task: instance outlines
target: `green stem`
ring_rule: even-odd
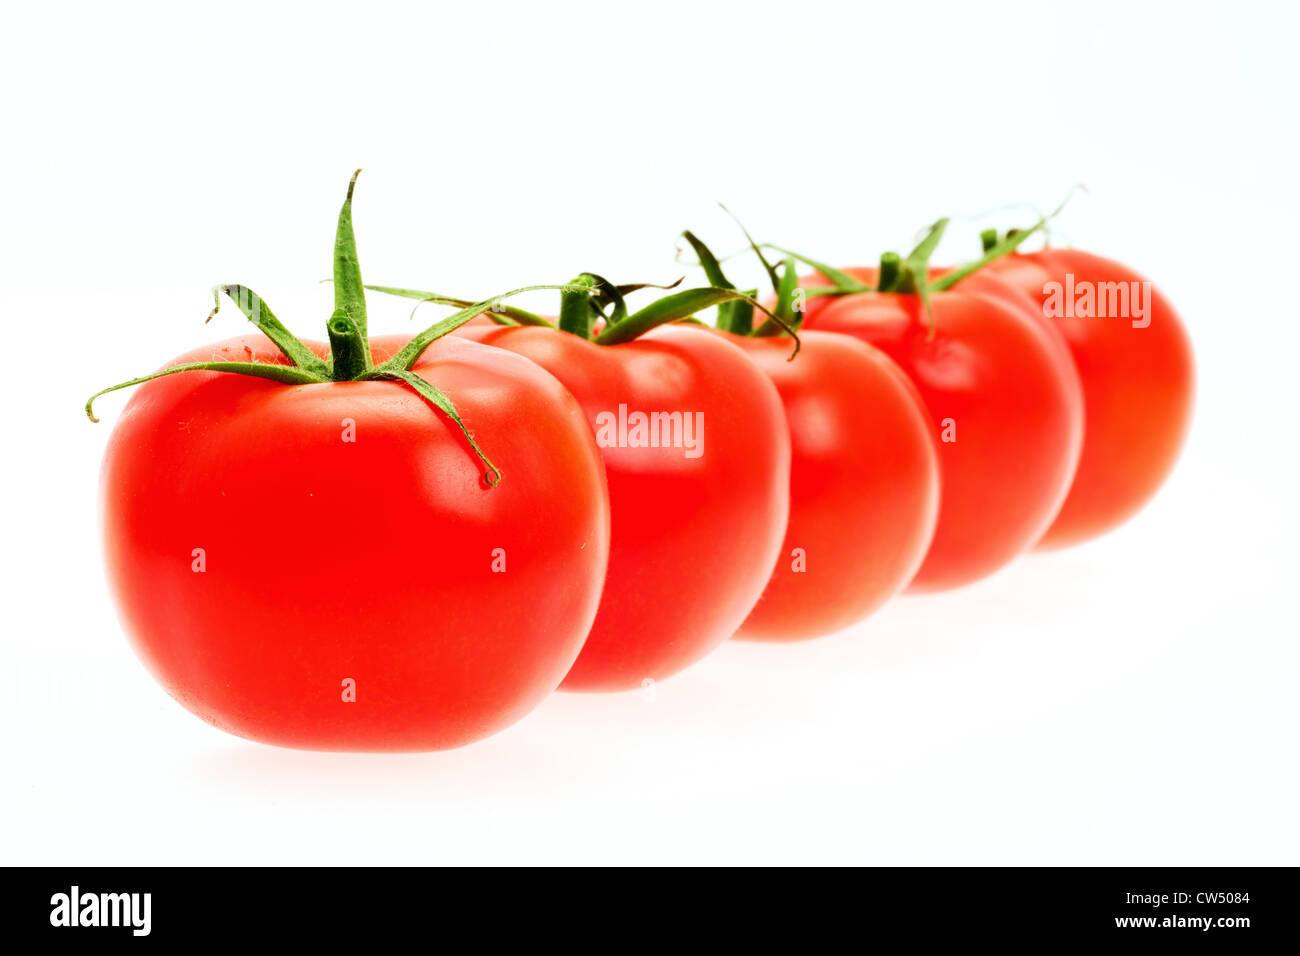
[[[741,299],[732,302],[719,305],[718,327],[740,336],[749,336],[754,334],[755,308],[752,301]],[[752,298],[757,295],[757,290],[746,290],[746,294]],[[724,309],[726,324],[724,325]]]
[[[562,292],[558,321],[559,329],[590,341],[592,334],[593,314],[591,300],[592,290],[603,281],[589,273],[583,273],[569,283],[569,288]]]
[[[896,287],[900,277],[901,258],[896,252],[884,252],[881,257],[879,267],[879,274],[877,286],[878,290],[882,292],[893,291]]]
[[[326,325],[331,347],[332,377],[334,381],[353,381],[369,368],[369,351],[367,343],[355,321],[345,310],[338,309]]]

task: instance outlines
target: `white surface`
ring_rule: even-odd
[[[324,5],[272,13],[266,4],[113,9],[29,4],[10,8],[0,46],[6,201],[0,238],[6,342],[3,573],[4,609],[2,863],[463,862],[1298,863],[1295,366],[1299,323],[1295,296],[1298,134],[1294,4],[975,6],[660,3],[644,5]],[[245,330],[232,309],[204,328],[211,283],[246,281],[300,334],[316,336],[328,314],[331,232],[348,173],[363,165],[355,215],[366,278],[476,295],[591,270],[626,279],[671,279],[674,235],[689,226],[727,250],[738,243],[713,202],[724,199],[760,235],[841,263],[872,258],[941,214],[971,215],[1016,200],[1051,206],[1076,181],[1090,187],[1061,220],[1069,240],[1147,271],[1178,304],[1194,336],[1201,380],[1193,437],[1172,482],[1136,521],[1093,546],[1019,562],[985,583],[948,595],[899,600],[855,631],[799,646],[731,646],[657,689],[655,699],[558,695],[505,734],[455,753],[392,757],[316,755],[258,747],[210,729],[162,694],[131,653],[112,613],[99,565],[95,507],[98,459],[123,399],[104,400],[98,427],[80,415],[85,396],[202,342]],[[973,254],[979,223],[955,223],[942,258]],[[410,329],[403,304],[374,301],[375,331]]]

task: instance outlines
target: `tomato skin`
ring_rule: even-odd
[[[931,549],[908,591],[919,592],[954,588],[987,576],[1036,543],[1052,521],[1064,499],[1078,461],[1083,431],[1082,396],[1077,376],[1051,330],[1033,316],[998,297],[958,288],[932,294],[933,335],[920,297],[891,293],[866,293],[840,297],[815,316],[815,328],[857,336],[881,349],[899,364],[918,387],[938,431],[942,489],[939,519]]]
[[[777,390],[741,350],[706,328],[663,326],[631,342],[612,346],[596,345],[576,335],[538,327],[499,328],[482,333],[481,341],[524,355],[554,374],[581,404],[594,430],[602,414],[616,414],[621,403],[631,412],[701,412],[704,424],[702,455],[691,459],[678,448],[602,447],[608,481],[613,532],[606,588],[588,641],[560,688],[584,691],[626,690],[668,677],[704,656],[734,634],[759,598],[776,562],[789,514],[790,440]]]
[[[796,640],[832,633],[864,619],[913,580],[933,537],[939,504],[939,462],[932,424],[919,393],[903,371],[881,351],[851,336],[805,330],[799,354],[790,361],[791,341],[786,337],[745,337],[719,333],[739,345],[775,384],[784,405],[792,446],[790,516],[780,558],[761,598],[736,636],[746,640]],[[795,548],[802,550],[804,569],[795,571]]]
[[[1038,545],[1045,549],[1065,547],[1097,537],[1128,520],[1158,491],[1176,463],[1189,429],[1195,390],[1194,360],[1189,337],[1174,307],[1151,285],[1149,325],[1134,327],[1132,317],[1091,318],[1074,316],[1054,317],[1047,320],[1058,326],[1072,354],[1082,379],[1086,408],[1086,423],[1083,450],[1073,485],[1058,516]],[[1075,285],[1146,282],[1145,277],[1121,264],[1077,249],[1050,249],[1010,255],[989,266],[1000,278],[1028,294],[1038,307],[1046,306],[1048,282],[1063,283],[1070,274]]]
[[[198,716],[231,733],[270,744],[316,750],[406,751],[450,748],[484,737],[519,719],[555,688],[577,656],[596,609],[608,555],[609,513],[600,457],[580,408],[551,376],[517,356],[449,337],[434,343],[412,369],[443,389],[503,476],[490,490],[479,462],[455,426],[407,387],[386,381],[290,386],[231,374],[190,371],[140,385],[114,428],[103,464],[101,494],[108,579],[124,623],[139,655],[168,692]],[[176,362],[217,358],[282,362],[271,342],[256,333],[195,351]],[[377,360],[390,356],[406,339],[372,339]],[[356,703],[343,703],[343,680],[355,680]],[[504,549],[505,573],[491,569],[497,548]],[[345,418],[355,422],[355,442],[343,441]],[[201,549],[205,570],[196,573],[194,549]]]

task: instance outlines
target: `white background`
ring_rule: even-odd
[[[1298,863],[1295,372],[1300,323],[1295,296],[1298,134],[1295,4],[887,4],[692,3],[243,6],[10,5],[2,37],[3,213],[0,218],[3,419],[3,863],[718,862],[1293,864]],[[98,558],[96,488],[99,457],[124,397],[103,400],[98,427],[80,413],[86,394],[246,327],[233,309],[203,327],[213,282],[250,283],[299,334],[318,336],[328,315],[331,233],[348,176],[363,165],[355,215],[366,278],[476,296],[592,270],[627,280],[675,278],[674,236],[688,226],[727,250],[738,238],[713,203],[723,199],[761,236],[836,262],[870,261],[941,214],[957,216],[940,259],[973,256],[979,226],[1024,224],[1028,210],[969,219],[1008,202],[1053,206],[1074,182],[1089,187],[1059,220],[1061,237],[1144,270],[1178,303],[1195,343],[1200,377],[1194,433],[1164,492],[1131,524],[1086,548],[1023,559],[985,582],[951,594],[899,600],[855,630],[799,646],[730,645],[646,697],[557,695],[506,733],[457,752],[403,756],[329,755],[275,750],[222,735],[168,699],[134,658],[111,609]],[[370,324],[378,332],[411,329],[404,304],[375,300]]]

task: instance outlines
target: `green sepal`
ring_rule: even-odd
[[[724,205],[719,203],[720,208],[733,220],[741,231],[753,252],[759,260],[767,274],[769,281],[773,288],[777,287],[779,280],[775,267],[770,263],[763,253],[762,248],[752,237],[742,222]]]
[[[795,295],[799,287],[795,260],[788,255],[783,261],[776,290],[776,302],[773,312],[780,322],[770,319],[764,322],[754,334],[765,337],[783,334],[795,334],[802,324],[804,314],[802,309],[795,310],[794,305]]]
[[[398,297],[420,300],[411,315],[424,303],[447,305],[463,308],[473,307],[476,303],[472,300],[462,299],[425,291],[377,285],[366,285],[366,289]],[[525,325],[555,327],[550,321],[540,316],[517,307],[502,304],[500,310],[491,310],[490,317],[500,325]]]
[[[685,290],[662,298],[648,305],[617,325],[608,326],[594,341],[601,345],[614,345],[629,342],[660,326],[690,318],[706,308],[730,301],[747,301],[770,317],[772,313],[745,293],[737,290],[714,287],[702,287]],[[795,343],[793,355],[798,353],[799,341],[794,331],[790,330]]]
[[[930,259],[942,238],[950,221],[946,217],[940,219],[933,224],[922,239],[902,262],[896,281],[891,289],[886,290],[883,284],[879,287],[884,291],[893,291],[909,294],[915,294],[920,298],[926,313],[929,335],[933,337],[934,331],[933,315],[930,297],[931,285],[928,272]]]
[[[411,340],[408,344],[381,367],[388,370],[408,370],[432,342],[448,334],[478,316],[499,306],[502,299],[530,291],[547,290],[573,290],[572,286],[566,285],[538,285],[522,287],[474,304],[425,329]]]
[[[1087,191],[1082,185],[1077,184],[1071,188],[1058,206],[1051,212],[1041,216],[1030,228],[1022,230],[1017,229],[1009,230],[1001,240],[988,248],[986,237],[988,230],[982,235],[986,246],[984,254],[981,258],[957,268],[932,283],[930,288],[934,291],[942,291],[950,288],[962,279],[992,262],[1012,252],[1033,234],[1046,230],[1049,223],[1065,209],[1077,191]]]
[[[484,480],[491,487],[499,483],[502,477],[500,471],[483,452],[465,425],[454,405],[447,396],[433,385],[415,373],[402,369],[389,368],[387,364],[366,372],[361,380],[386,380],[401,381],[409,386],[424,399],[451,419],[461,432],[475,454],[485,466]]]
[[[719,329],[743,336],[753,334],[755,306],[746,298],[718,304],[716,325]],[[727,278],[719,260],[708,246],[688,230],[681,234],[695,251],[699,264],[713,287],[735,290],[736,286]],[[757,290],[747,290],[746,293],[751,299],[757,295]],[[750,238],[751,248],[758,252]]]
[[[328,376],[330,372],[329,364],[310,350],[280,322],[263,299],[250,289],[240,284],[227,284],[213,287],[214,307],[205,321],[210,321],[220,309],[220,295],[225,294],[255,326],[275,344],[286,357],[298,367],[322,376]]]
[[[709,248],[690,231],[686,229],[681,235],[691,246],[695,253],[700,267],[711,285],[720,288],[732,289],[736,288],[726,276],[719,261]],[[753,318],[753,308],[741,300],[736,300],[719,304],[717,308],[717,327],[725,331],[743,335],[752,330]],[[737,314],[746,309],[748,314]]]
[[[625,299],[626,293],[619,287],[603,277],[593,273],[583,273],[584,276],[593,281],[592,291],[588,298],[588,304],[593,313],[604,319],[608,326],[625,320],[629,314]],[[647,284],[639,284],[634,288],[647,288]],[[606,307],[610,308],[611,312],[606,312]]]
[[[182,364],[108,387],[97,392],[88,399],[85,405],[86,416],[93,422],[99,421],[93,413],[93,403],[95,399],[111,392],[141,384],[162,377],[189,371],[213,371],[239,374],[267,379],[286,384],[315,384],[330,380],[300,368],[272,363],[209,361]]]
[[[684,280],[684,276],[667,285],[651,283],[641,283],[621,284],[613,287],[620,295],[625,297],[635,292],[647,289],[655,289],[668,291],[676,288],[681,285]]]
[[[339,214],[335,241],[333,273],[335,292],[335,310],[344,312],[350,317],[359,333],[364,351],[364,364],[367,369],[372,365],[368,339],[368,328],[364,286],[360,269],[352,220],[352,204],[354,188],[361,170],[357,169],[350,180],[345,200]]]
[[[842,294],[876,291],[873,288],[863,283],[851,275],[827,264],[774,244],[765,244],[766,248],[772,249],[811,267],[833,283],[833,288],[824,288],[819,291],[817,287],[809,288],[809,295]]]

